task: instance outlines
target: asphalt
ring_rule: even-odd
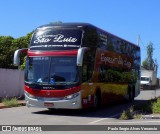
[[[149,91],[149,94],[145,94],[144,95],[145,91],[142,91],[141,96],[140,94],[139,99],[144,100],[142,99],[147,99],[143,97],[148,96],[150,96],[151,98],[150,99],[153,97],[153,98],[159,96],[160,96],[160,91],[159,93],[160,89],[156,91],[159,91],[157,92],[157,96],[154,96],[154,97],[150,95],[154,95],[153,94],[152,92],[154,91]],[[147,115],[142,115],[142,119],[160,119],[160,114],[149,114]],[[22,100],[18,100],[18,102],[20,105],[21,106],[25,106],[26,104],[24,99]],[[0,109],[8,108],[12,108],[7,106],[6,106],[2,103],[0,103]]]

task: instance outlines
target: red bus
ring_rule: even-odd
[[[19,66],[19,56],[21,52],[26,51],[27,55],[25,71],[25,78],[24,89],[26,104],[29,107],[39,107],[51,109],[80,109],[93,107],[96,108],[103,104],[124,99],[131,101],[140,93],[140,47],[92,25],[87,23],[64,23],[60,24],[50,24],[41,26],[36,29],[33,34],[30,43],[29,48],[16,50],[14,56],[14,64]]]

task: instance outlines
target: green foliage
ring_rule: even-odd
[[[119,118],[120,119],[126,120],[129,119],[140,119],[144,113],[145,114],[151,113],[149,114],[153,113],[156,114],[158,113],[159,115],[160,111],[160,97],[156,99],[154,99],[148,100],[148,101],[140,105],[138,104],[135,105],[130,107],[129,109],[123,111]]]
[[[21,105],[19,104],[17,98],[14,98],[10,99],[4,98],[2,101],[2,102],[5,106],[12,107],[16,107]]]
[[[13,57],[12,59],[13,55],[15,48],[16,47],[12,46],[12,42],[14,39],[13,37],[9,36],[0,36],[0,67],[2,68],[6,68],[11,66],[13,64],[11,64],[13,61]]]
[[[133,116],[134,119],[141,119],[142,117],[142,113],[135,113]]]
[[[152,109],[153,113],[160,113],[160,98],[158,98],[157,101],[152,104]]]
[[[132,119],[133,119],[132,112],[130,109],[126,109],[128,110],[124,110],[121,115],[119,119],[123,120]]]
[[[142,63],[143,68],[147,69],[148,68],[148,64],[146,60],[145,59]]]
[[[30,33],[29,33],[25,36],[15,39],[13,37],[9,36],[0,36],[0,68],[16,68],[13,65],[13,58],[15,50],[22,48],[24,48],[28,47],[28,46],[30,42],[31,36],[33,32],[32,32]],[[22,65],[24,60],[25,59],[23,59],[25,55],[22,55],[21,62]]]
[[[139,108],[137,111],[136,106],[132,106],[126,110],[123,111],[119,118],[119,119],[123,120],[134,119],[140,119],[142,117],[142,113],[139,112]]]
[[[149,43],[147,46],[147,57],[142,63],[143,68],[147,69],[148,70],[153,70],[157,72],[158,68],[158,64],[156,58],[154,61],[153,56],[153,50],[154,52],[153,44],[154,43],[150,42]]]
[[[26,57],[27,59],[26,55],[23,59],[23,62],[20,67],[21,70],[24,70],[25,69]]]

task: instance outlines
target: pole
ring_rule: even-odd
[[[138,35],[137,44],[139,47],[140,43],[140,35]]]

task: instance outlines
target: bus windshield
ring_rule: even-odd
[[[76,65],[76,57],[64,57],[60,56],[62,57],[31,57],[27,58],[26,64],[25,81],[26,83],[31,84],[57,85],[62,84],[74,84],[78,82],[79,81],[78,76],[78,68]]]

